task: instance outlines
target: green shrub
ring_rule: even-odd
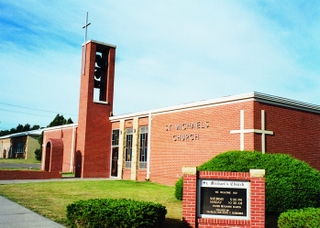
[[[320,208],[306,208],[304,209],[300,209],[290,210],[281,214],[278,219],[278,227],[281,228],[293,228],[291,227],[300,228],[319,228],[320,226]]]
[[[181,200],[183,199],[183,177],[181,177],[175,184],[175,190],[174,194],[176,199]]]
[[[290,209],[297,209],[311,207],[318,207],[320,204],[319,198],[320,194],[320,173],[305,163],[290,156],[285,154],[262,154],[261,152],[247,151],[230,151],[225,153],[220,154],[207,162],[198,167],[198,170],[239,172],[249,172],[250,169],[266,169],[266,174],[265,178],[266,184],[266,212],[271,213],[281,213]]]
[[[67,218],[68,226],[73,227],[82,227],[103,228],[101,227],[116,228],[120,227],[122,228],[155,227],[159,226],[164,222],[167,211],[165,207],[160,204],[149,202],[130,200],[132,199],[90,199],[85,201],[81,200],[68,205],[67,208]]]
[[[42,149],[40,148],[38,149],[36,149],[34,153],[35,153],[35,158],[39,161],[41,161],[42,155]]]

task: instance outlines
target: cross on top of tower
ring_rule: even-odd
[[[88,23],[88,12],[87,12],[86,16],[85,25],[81,28],[84,29],[85,29],[84,34],[84,43],[86,43],[87,37],[87,27],[92,23]]]
[[[87,12],[85,21],[85,25],[81,28],[84,29],[84,45],[83,56],[84,54],[83,58],[82,69],[81,73],[84,74],[85,69],[86,55],[86,49],[87,33],[87,27],[92,23],[88,23],[88,12]]]

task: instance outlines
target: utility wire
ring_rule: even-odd
[[[60,113],[62,112],[52,111],[46,110],[33,108],[27,107],[22,106],[18,105],[11,104],[0,102],[0,104],[9,106],[22,108],[32,110],[44,112],[53,113]],[[63,112],[63,114],[71,115],[76,116],[76,114],[67,113]],[[7,111],[9,110],[0,109],[1,110]],[[15,111],[10,111],[13,112]],[[24,113],[27,114],[29,113]]]
[[[8,110],[4,109],[0,109],[0,110],[4,111],[9,112],[20,114],[31,115],[36,116],[47,117],[51,117],[53,116],[42,115],[31,113],[21,112]]]

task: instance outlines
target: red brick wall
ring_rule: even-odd
[[[257,228],[261,228],[265,226],[265,183],[264,178],[258,177],[260,178],[250,177],[250,173],[222,172],[201,171],[197,174],[184,174],[183,197],[183,209],[182,214],[183,220],[187,222],[191,227],[206,228],[213,227],[220,228],[218,227],[224,228],[228,227],[247,228],[253,227]],[[246,181],[250,181],[250,204],[250,220],[230,219],[201,218],[197,218],[197,179],[212,179]]]
[[[145,169],[141,169],[137,171],[137,180],[140,181],[145,181],[146,180],[147,170]]]
[[[127,180],[131,180],[131,168],[123,168],[123,174],[122,179]]]
[[[112,129],[119,129],[120,127],[120,122],[113,122],[112,125]]]
[[[204,108],[200,108],[188,111],[176,112],[152,116],[151,149],[151,161],[150,166],[151,170],[151,181],[165,184],[172,185],[182,176],[181,168],[189,166],[198,166],[208,160],[221,153],[229,150],[240,149],[240,134],[230,134],[230,130],[240,130],[240,110],[244,110],[245,114],[245,128],[253,128],[253,101],[235,103],[220,105]],[[195,129],[175,130],[175,124],[189,123],[193,123],[201,122],[202,125],[206,125],[207,120],[210,127]],[[198,134],[200,140],[177,141],[173,141],[172,136],[184,134]],[[250,150],[254,150],[253,139],[253,133],[247,133],[245,136],[245,149]],[[166,126],[171,124],[171,130],[166,130]]]
[[[73,158],[71,158],[72,154],[71,149],[72,151],[72,137],[73,127],[71,126],[72,127],[58,129],[56,130],[44,131],[44,135],[43,139],[44,141],[44,145],[46,145],[50,138],[51,139],[61,139],[63,143],[63,153],[62,172],[68,172],[73,171],[72,167],[70,171],[70,165],[71,163]],[[75,130],[75,134],[74,139],[76,139],[76,128]]]
[[[150,181],[172,185],[182,176],[181,167],[192,166],[197,166],[223,152],[240,149],[240,134],[230,134],[230,130],[240,130],[240,110],[244,110],[244,129],[261,129],[261,110],[265,110],[265,129],[274,132],[274,135],[266,135],[266,153],[287,153],[301,160],[305,161],[315,168],[320,169],[320,143],[317,131],[320,127],[319,115],[303,111],[267,104],[251,101],[232,103],[197,109],[171,112],[160,114],[156,114],[152,116],[151,134]],[[262,135],[257,133],[244,133],[244,149],[261,151]],[[200,122],[204,127],[206,124],[208,120],[209,127],[181,130],[176,130],[174,125],[185,123],[195,123]],[[185,135],[198,134],[200,140],[173,141],[172,135]],[[139,120],[139,126],[148,124],[148,118],[144,117]],[[125,121],[125,127],[132,127],[132,120]],[[119,123],[113,123],[113,125],[118,127]],[[127,176],[130,176],[127,169]]]
[[[94,77],[96,52],[101,45],[89,41],[86,48],[86,53],[85,74],[81,76],[80,100],[79,109],[77,144],[77,149],[75,149],[81,153],[82,158],[81,177],[110,177],[110,161],[111,139],[111,123],[108,117],[112,114],[113,106],[114,70],[115,52],[114,48],[110,47],[109,58],[109,65],[107,75],[107,102],[94,102]]]
[[[4,170],[0,170],[0,180],[13,180],[32,179],[47,179],[58,178],[62,178],[62,177],[61,173],[57,172],[53,172],[35,171],[20,171],[22,170],[16,171]]]
[[[274,136],[267,136],[266,141],[266,153],[287,153],[298,159],[305,161],[314,168],[320,170],[320,142],[319,137],[320,121],[320,115],[304,111],[301,111],[289,108],[275,106],[256,102],[255,105],[255,128],[260,129],[261,125],[260,110],[265,110],[266,116],[266,129],[274,132]],[[261,134],[255,134],[256,150],[261,150]]]

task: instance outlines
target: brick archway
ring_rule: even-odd
[[[49,138],[46,144],[45,153],[45,159],[44,157],[45,165],[44,169],[45,171],[54,172],[62,172],[63,156],[63,151],[64,145],[63,147],[63,142],[61,139],[57,139]]]

